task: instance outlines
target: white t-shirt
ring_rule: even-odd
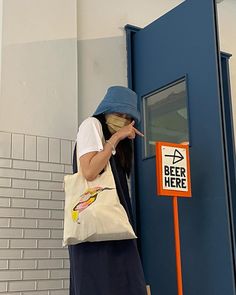
[[[79,129],[77,135],[77,166],[78,172],[80,166],[79,159],[81,156],[89,152],[98,151],[102,151],[103,149],[103,145],[105,144],[105,140],[103,135],[102,126],[99,120],[93,117],[89,117],[83,121],[79,127]],[[128,186],[130,191],[130,181],[128,181]]]
[[[102,130],[102,126],[99,120],[93,117],[89,117],[83,121],[79,127],[79,129],[77,135],[77,159],[78,159],[83,155],[90,152],[98,151],[102,151],[103,149],[104,139]]]

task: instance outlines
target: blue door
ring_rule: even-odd
[[[155,141],[183,142],[189,140],[192,184],[192,199],[179,198],[180,230],[184,295],[235,295],[234,233],[230,210],[228,178],[226,174],[227,160],[225,153],[222,108],[223,87],[222,86],[220,54],[218,44],[216,18],[216,8],[214,0],[187,0],[143,29],[126,26],[129,45],[129,85],[138,93],[140,110],[142,115],[142,121],[139,127],[145,134],[145,138],[137,138],[135,146],[135,179],[134,188],[136,207],[136,215],[139,243],[147,284],[150,284],[152,295],[177,295],[173,225],[172,202],[171,198],[165,197],[156,197]]]

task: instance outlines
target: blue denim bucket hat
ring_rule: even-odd
[[[98,106],[94,114],[95,115],[111,113],[119,113],[126,114],[133,118],[137,123],[140,121],[140,114],[137,108],[137,95],[135,92],[128,88],[123,86],[112,86],[110,87],[109,87],[106,94],[101,102]]]

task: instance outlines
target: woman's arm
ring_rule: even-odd
[[[106,143],[104,146],[103,150],[99,152],[91,152],[87,153],[80,157],[80,167],[85,178],[89,181],[91,181],[95,179],[98,175],[105,167],[111,156],[112,152],[112,144],[115,148],[121,139],[122,140],[127,137],[127,138],[134,139],[136,134],[143,136],[143,134],[137,130],[134,126],[134,120],[132,123],[128,125],[123,127],[118,131],[110,137],[109,142],[111,143]]]

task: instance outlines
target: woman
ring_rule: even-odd
[[[73,168],[73,172],[77,173],[77,163],[85,178],[90,181],[96,178],[103,170],[110,160],[112,170],[114,177],[119,198],[121,203],[125,209],[132,225],[133,222],[132,217],[132,213],[126,176],[130,174],[132,162],[132,140],[137,135],[144,136],[134,126],[135,122],[139,121],[140,117],[137,107],[137,94],[128,88],[120,86],[114,86],[109,88],[105,96],[92,117],[87,118],[80,126],[77,136],[77,150],[74,151]],[[69,246],[70,266],[70,295],[146,295],[146,289],[144,277],[135,239],[129,240],[96,242],[88,242],[75,245]]]

